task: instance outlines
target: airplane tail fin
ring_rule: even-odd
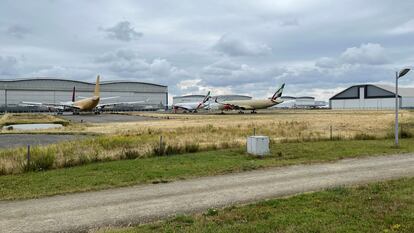
[[[285,84],[283,83],[281,87],[277,90],[271,98],[271,100],[275,100],[280,97],[282,96],[282,94]]]
[[[100,77],[98,74],[96,81],[94,93],[94,96],[98,96],[99,98],[100,94]]]
[[[75,86],[73,87],[72,98],[72,102],[75,102]]]
[[[197,107],[197,110],[199,108],[211,98],[210,93],[210,92],[209,90],[206,96],[205,96],[202,102],[201,101]]]
[[[210,91],[209,90],[206,96],[205,96],[202,103],[204,103],[208,101],[211,97],[210,95]]]

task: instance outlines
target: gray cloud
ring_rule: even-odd
[[[125,1],[121,3],[103,0],[98,9],[93,1],[79,1],[75,2],[41,0],[23,3],[12,0],[4,0],[0,9],[2,20],[0,24],[0,78],[28,77],[34,75],[60,76],[70,78],[93,81],[96,74],[101,74],[106,79],[130,79],[164,84],[168,84],[171,95],[193,92],[203,92],[210,88],[213,92],[249,94],[258,97],[268,96],[279,83],[286,82],[286,93],[306,95],[325,93],[356,83],[371,82],[388,82],[393,75],[393,67],[412,66],[414,50],[412,13],[406,9],[414,9],[414,1],[402,1],[398,4],[385,0],[355,0],[331,2],[324,0],[255,1],[237,0],[201,2],[188,0],[176,1],[159,0]],[[414,85],[413,72],[401,81],[403,85]],[[23,28],[10,28],[10,25],[18,25]],[[37,14],[42,11],[49,14]],[[139,44],[134,42],[139,38]]]
[[[299,26],[299,20],[296,18],[290,18],[288,19],[280,20],[279,23],[280,26],[284,27]]]
[[[318,67],[327,69],[332,68],[348,67],[351,65],[373,65],[371,66],[389,64],[390,60],[389,59],[386,51],[380,44],[372,43],[365,43],[367,44],[362,44],[358,47],[352,47],[348,48],[337,57],[323,57],[316,60],[315,65]]]
[[[254,84],[258,85],[261,83],[265,83],[274,85],[276,78],[284,75],[288,71],[285,69],[280,67],[262,68],[246,65],[248,64],[238,64],[233,62],[229,60],[221,60],[205,67],[204,67],[202,72],[200,76],[203,78],[203,83],[206,85],[219,87],[228,86],[237,86],[249,84]]]
[[[12,56],[0,56],[0,76],[6,76],[16,75],[18,72],[18,59]]]
[[[126,41],[126,42],[137,39],[143,36],[143,33],[137,31],[132,27],[130,22],[128,21],[121,21],[112,27],[106,28],[104,30],[107,34],[108,38],[122,41]]]
[[[414,19],[410,19],[410,20],[401,24],[394,28],[389,31],[392,34],[403,34],[414,33]]]
[[[188,79],[192,76],[185,70],[179,68],[171,64],[168,60],[159,58],[153,59],[150,61],[140,57],[136,51],[121,49],[115,51],[106,53],[94,59],[95,62],[101,67],[121,79],[138,79],[163,84],[177,84],[180,80]]]
[[[269,54],[272,50],[268,45],[264,44],[255,43],[244,41],[238,38],[227,35],[224,35],[220,37],[220,38],[213,47],[213,49],[220,52],[230,56],[252,56]]]
[[[389,62],[386,55],[385,50],[380,44],[372,43],[366,43],[368,44],[363,44],[359,47],[352,47],[347,49],[342,53],[341,58],[343,61],[349,64],[360,64],[379,65],[386,64]]]
[[[29,29],[23,26],[19,25],[13,25],[9,27],[8,27],[6,31],[7,34],[15,38],[22,39],[28,34],[32,33],[31,32]]]

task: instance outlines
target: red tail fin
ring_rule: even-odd
[[[75,102],[75,85],[73,88],[72,98],[72,102]]]

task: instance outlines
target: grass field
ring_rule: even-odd
[[[235,206],[218,210],[211,209],[202,214],[186,215],[181,215],[168,220],[131,228],[101,230],[100,232],[124,233],[143,232],[265,232],[398,232],[414,232],[414,178],[410,178],[346,188],[342,187],[334,188],[319,192],[298,195],[288,198],[270,200],[244,206]]]
[[[39,166],[29,167],[25,166],[26,148],[0,150],[0,174],[15,174],[30,170],[40,170],[73,166],[102,161],[117,160],[128,158],[143,158],[153,156],[159,146],[160,136],[171,153],[178,154],[188,151],[203,151],[221,149],[230,147],[235,148],[245,145],[246,137],[253,134],[254,129],[259,134],[269,136],[272,142],[325,140],[330,138],[332,129],[332,138],[336,140],[359,139],[380,139],[393,137],[393,124],[394,116],[392,111],[344,111],[322,110],[274,110],[252,115],[228,114],[224,115],[216,114],[175,114],[153,113],[139,113],[142,115],[156,118],[160,120],[119,123],[79,124],[74,123],[62,129],[44,130],[35,132],[50,133],[78,133],[100,135],[100,136],[79,141],[59,143],[55,145],[33,147],[33,156],[34,162],[38,161]],[[411,137],[414,133],[414,112],[405,110],[401,112],[401,125],[405,137]],[[44,115],[39,116],[33,115],[34,121]],[[28,115],[23,113],[26,123]],[[14,116],[13,120],[17,122],[18,116]]]
[[[0,176],[0,200],[32,198],[50,195],[103,189],[147,183],[168,182],[179,179],[185,179],[193,177],[215,175],[271,167],[298,164],[333,161],[338,159],[374,155],[414,152],[414,139],[402,139],[400,149],[394,149],[392,140],[332,141],[324,141],[293,143],[278,143],[271,146],[271,155],[263,159],[250,156],[245,153],[245,148],[229,149],[224,150],[200,152],[171,156],[154,157],[139,159],[95,163],[82,166],[39,172],[30,172],[22,174]]]

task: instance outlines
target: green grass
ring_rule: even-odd
[[[193,177],[213,175],[270,167],[306,163],[330,161],[345,158],[373,155],[414,152],[414,139],[402,139],[400,149],[395,149],[391,140],[334,141],[328,141],[272,144],[272,154],[264,159],[257,158],[244,154],[244,148],[202,152],[172,156],[154,157],[132,160],[126,160],[95,163],[82,166],[38,172],[32,172],[14,175],[8,175],[0,176],[0,200],[33,198],[42,196],[102,189],[146,183],[152,183],[165,182]]]
[[[202,214],[186,215],[181,215],[166,221],[144,225],[132,228],[110,229],[104,232],[124,233],[143,232],[238,232],[414,232],[414,178],[376,183],[348,188],[340,187],[314,193],[299,195],[284,199],[276,199],[238,207],[231,207],[220,210],[209,210]]]

